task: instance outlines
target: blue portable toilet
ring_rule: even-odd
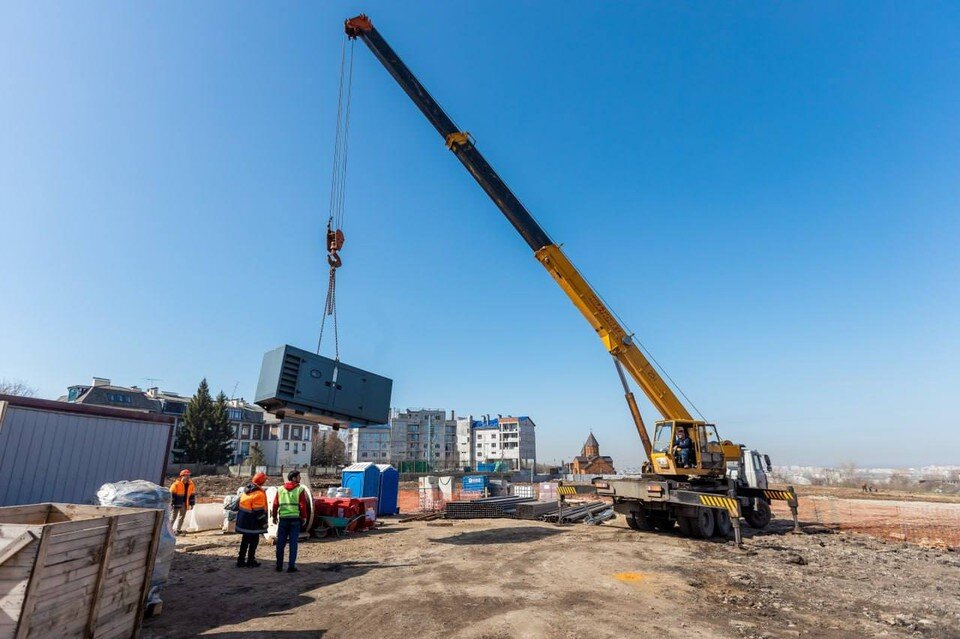
[[[380,471],[374,463],[370,462],[363,462],[350,465],[344,468],[342,472],[341,486],[351,489],[351,497],[355,498],[370,497],[377,497],[380,489]]]
[[[395,468],[388,464],[377,464],[377,467],[380,472],[380,480],[378,500],[378,515],[395,515],[399,513],[398,501],[399,495],[399,473]]]

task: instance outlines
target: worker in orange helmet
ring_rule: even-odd
[[[267,533],[268,523],[268,503],[263,486],[267,480],[266,473],[258,472],[252,477],[251,481],[244,489],[239,499],[236,526],[236,531],[242,535],[237,563],[237,567],[257,567],[261,564],[255,560],[255,555],[261,535]]]
[[[196,505],[195,484],[190,478],[191,474],[189,470],[185,469],[180,472],[178,479],[174,481],[170,488],[172,499],[171,526],[175,528],[175,532],[178,536],[183,533],[182,528],[188,511]]]

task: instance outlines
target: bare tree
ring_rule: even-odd
[[[20,380],[14,380],[2,379],[0,382],[0,394],[28,397],[33,397],[38,393],[37,389],[29,386],[24,382]]]

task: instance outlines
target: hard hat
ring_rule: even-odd
[[[258,472],[253,476],[251,482],[261,487],[267,480],[267,475],[263,472]]]
[[[181,477],[186,476],[190,476],[191,474],[190,470],[186,469],[183,469],[179,474]]]

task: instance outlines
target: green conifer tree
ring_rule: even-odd
[[[206,456],[206,447],[208,424],[213,404],[206,379],[202,379],[195,394],[187,406],[177,438],[177,447],[182,451],[185,462],[204,463]]]
[[[227,463],[231,458],[233,454],[232,442],[234,438],[233,428],[230,424],[227,409],[227,396],[221,391],[212,405],[205,435],[205,442],[204,446],[205,452],[204,459],[205,463],[218,465]]]

